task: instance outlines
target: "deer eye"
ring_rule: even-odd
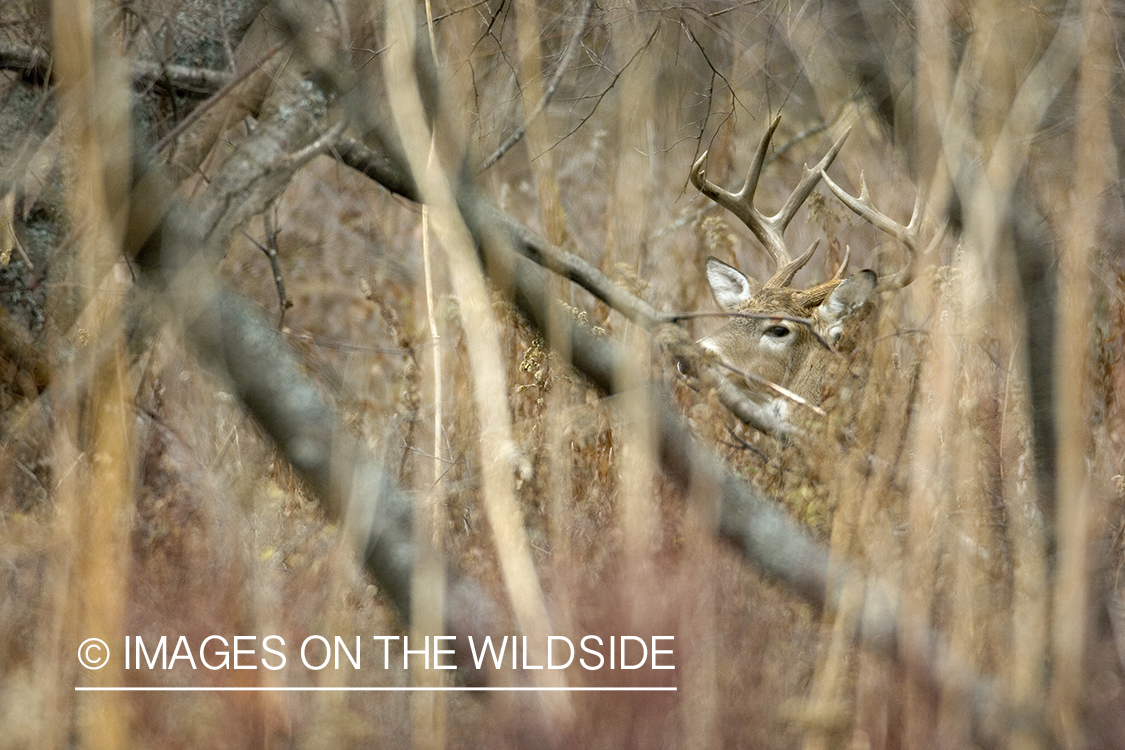
[[[777,324],[769,327],[766,330],[766,334],[775,338],[784,338],[790,334],[790,329],[785,326]]]

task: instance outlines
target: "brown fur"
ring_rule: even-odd
[[[772,403],[784,413],[786,401],[778,400],[779,392],[768,384],[780,386],[813,403],[819,402],[830,364],[836,355],[834,346],[847,319],[873,301],[876,277],[869,271],[860,272],[842,281],[835,280],[804,290],[767,284],[760,286],[729,265],[712,258],[707,261],[707,272],[717,303],[730,313],[764,315],[772,317],[734,317],[718,330],[701,340],[702,345],[719,355],[723,362],[742,375],[741,382],[752,396],[765,403]]]

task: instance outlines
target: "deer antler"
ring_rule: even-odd
[[[922,207],[924,200],[922,192],[918,192],[910,221],[905,226],[891,219],[880,211],[872,204],[863,172],[860,177],[860,194],[858,198],[846,192],[827,175],[826,171],[822,169],[821,175],[829,189],[851,210],[876,228],[892,236],[906,247],[908,252],[906,265],[892,276],[886,277],[882,281],[886,289],[900,289],[911,283],[915,277],[915,266],[918,253],[918,239],[922,218]],[[944,229],[935,236],[924,252],[927,252],[941,242],[945,235]]]
[[[796,258],[792,257],[783,238],[784,231],[837,155],[850,131],[846,131],[814,168],[805,168],[805,174],[778,212],[768,217],[753,206],[754,196],[770,141],[780,121],[780,115],[772,123],[760,141],[742,188],[736,193],[728,192],[705,178],[705,163],[709,152],[703,152],[693,165],[690,177],[692,184],[710,199],[738,217],[758,239],[776,264],[776,272],[764,286],[772,288],[788,286],[797,272],[806,264],[815,251],[817,243],[813,243],[806,251]]]
[[[840,281],[844,279],[850,263],[850,245],[845,245],[845,249],[843,257],[836,271],[831,280],[834,281]]]

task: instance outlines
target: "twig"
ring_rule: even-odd
[[[265,234],[265,243],[260,243],[244,230],[243,234],[260,250],[267,256],[277,291],[280,311],[278,322],[279,329],[284,323],[285,312],[292,307],[293,303],[287,296],[285,284],[281,269],[277,248],[277,239],[279,231],[275,221],[277,212],[276,202],[271,210],[267,210],[263,215]]]
[[[555,94],[565,71],[567,70],[585,32],[595,1],[586,0],[580,19],[554,74],[545,89],[542,97],[535,108],[519,127],[488,157],[484,160],[479,168],[479,172],[484,172],[497,162],[503,155],[520,141],[526,133],[529,123],[541,114]]]
[[[821,417],[827,417],[826,411],[790,390],[761,376],[725,362],[719,361],[720,366],[739,376],[769,389],[789,400],[811,410]]]
[[[226,97],[232,90],[267,63],[280,49],[281,45],[275,45],[257,62],[242,72],[232,77],[210,97],[199,105],[181,121],[158,142],[156,149],[158,153],[166,148],[203,115]]]
[[[51,76],[52,62],[50,54],[45,50],[39,47],[26,46],[7,43],[0,43],[0,68],[19,70],[26,76],[44,84],[49,81]]]
[[[559,143],[566,140],[585,124],[593,115],[604,99],[616,86],[617,82],[625,72],[633,63],[652,43],[661,27],[657,24],[644,42],[634,52],[621,68],[615,73],[611,79],[598,95],[594,97],[583,97],[579,99],[594,98],[594,104],[589,113],[580,119],[579,123],[559,139]]]

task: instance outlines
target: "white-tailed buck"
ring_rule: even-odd
[[[877,289],[901,288],[912,281],[922,200],[919,195],[911,221],[906,227],[891,220],[872,206],[864,183],[858,199],[841,190],[825,173],[844,143],[846,132],[814,168],[806,168],[805,174],[777,214],[768,217],[753,206],[754,196],[769,142],[781,118],[777,118],[762,138],[743,186],[736,194],[724,190],[705,179],[704,166],[707,153],[702,154],[692,168],[691,181],[702,193],[737,216],[760,241],[777,268],[765,283],[757,282],[726,263],[708,257],[705,271],[717,304],[733,316],[731,321],[699,341],[739,378],[739,382],[755,400],[772,406],[784,418],[792,402],[818,403],[840,336],[849,318],[875,300]],[[822,177],[833,192],[858,215],[903,243],[908,251],[908,263],[898,274],[879,283],[874,272],[866,269],[847,277],[848,252],[832,279],[804,290],[790,286],[796,273],[810,260],[818,244],[814,242],[805,252],[793,258],[783,238],[784,230]]]

